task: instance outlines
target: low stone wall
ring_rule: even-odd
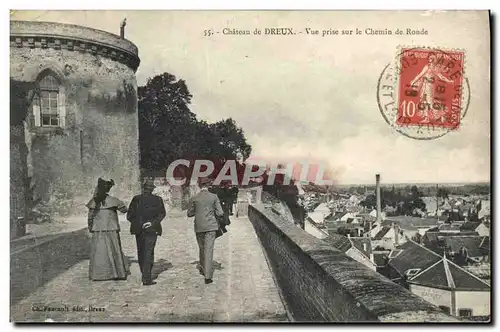
[[[264,206],[251,205],[248,210],[249,217],[263,246],[290,315],[294,321],[328,322],[459,322],[456,319],[445,314],[437,307],[425,301],[335,249],[289,222]]]
[[[88,258],[90,254],[90,243],[86,228],[79,230],[50,236],[28,246],[21,246],[21,249],[11,251],[10,258],[11,305],[16,303],[64,271],[68,269],[77,263]]]

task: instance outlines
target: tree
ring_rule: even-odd
[[[247,143],[242,129],[236,126],[236,122],[231,118],[229,118],[215,123],[211,127],[217,140],[214,149],[214,154],[224,159],[235,159],[239,161],[245,161],[250,156],[251,150],[251,146]]]
[[[195,115],[189,108],[192,96],[184,80],[178,79],[173,75],[168,73],[163,73],[147,80],[146,85],[138,88],[139,115],[139,131],[141,158],[141,168],[152,172],[165,171],[170,163],[178,159],[186,159],[192,161],[199,159],[208,159],[216,164],[216,172],[228,160],[236,160],[240,163],[247,159],[251,152],[251,147],[247,142],[242,129],[238,127],[235,121],[230,118],[211,124],[205,121],[198,120]],[[190,167],[182,171],[184,176],[190,176],[194,162],[191,162]]]
[[[396,207],[395,215],[414,215],[418,208],[422,211],[426,211],[426,206],[421,198],[422,194],[417,186],[407,186],[404,190],[396,192],[394,188],[390,190],[381,190],[381,207],[382,209],[388,206]],[[376,209],[376,195],[368,195],[360,204],[360,205],[369,209]]]
[[[139,142],[141,154],[141,167],[151,170],[164,169],[172,161],[183,157],[187,147],[191,143],[195,131],[196,117],[189,109],[192,96],[183,80],[176,80],[176,76],[165,73],[148,80],[146,85],[138,88],[139,126]]]
[[[347,236],[347,234],[350,234],[350,230],[349,230],[345,227],[343,226],[341,226],[337,228],[336,233],[340,235]]]
[[[445,199],[447,199],[449,195],[449,191],[445,188],[438,188],[437,195],[437,197]]]
[[[376,196],[374,195],[368,195],[364,200],[360,202],[360,205],[368,209],[375,209],[376,207]]]

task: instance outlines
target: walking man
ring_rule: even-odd
[[[209,192],[210,180],[206,178],[200,180],[200,185],[201,191],[190,200],[187,213],[187,217],[195,217],[194,222],[194,228],[199,249],[200,272],[205,278],[205,284],[212,284],[213,268],[213,253],[216,234],[219,230],[219,224],[216,217],[223,217],[224,213],[222,209],[220,201],[217,195]]]
[[[142,284],[146,286],[157,284],[152,279],[152,269],[154,261],[154,251],[157,239],[162,233],[161,221],[165,218],[166,213],[162,197],[152,194],[155,187],[152,180],[147,180],[143,186],[143,194],[134,196],[130,204],[127,217],[131,224],[130,232],[135,235],[136,239],[138,254],[138,260],[142,276]]]

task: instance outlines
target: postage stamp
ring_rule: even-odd
[[[470,96],[469,83],[465,75],[465,52],[458,50],[445,50],[434,48],[416,47],[418,48],[403,47],[399,50],[394,62],[387,65],[379,79],[379,83],[377,87],[377,96],[380,110],[386,121],[395,129],[406,136],[416,139],[432,139],[440,137],[453,130],[459,129],[467,110]]]

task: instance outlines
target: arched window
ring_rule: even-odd
[[[64,127],[65,119],[64,89],[57,77],[51,72],[50,71],[42,73],[38,79],[39,93],[39,97],[34,106],[34,122],[36,127]]]
[[[59,83],[55,77],[49,74],[42,79],[39,84],[40,90],[40,99],[41,121],[41,126],[59,126],[59,114],[58,110],[59,88]]]

